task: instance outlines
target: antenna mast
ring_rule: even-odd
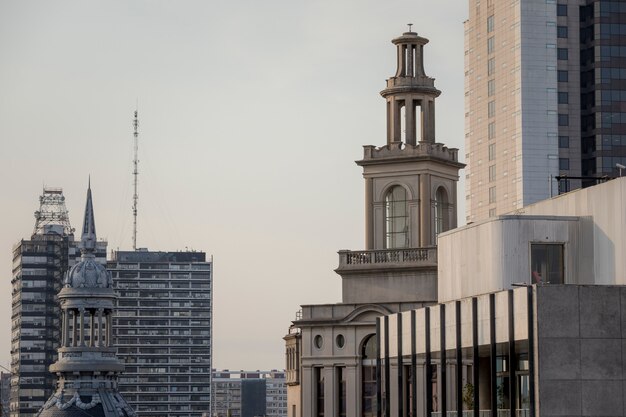
[[[133,214],[133,250],[137,250],[137,211],[138,195],[137,191],[138,175],[138,135],[139,137],[138,128],[139,123],[138,120],[138,110],[135,110],[134,115],[133,125],[134,129],[134,144],[133,175],[133,187],[134,185],[133,204],[132,208]]]

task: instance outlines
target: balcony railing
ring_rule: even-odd
[[[436,247],[423,247],[421,248],[387,249],[381,250],[350,251],[346,250],[339,251],[339,269],[360,269],[364,267],[375,266],[377,265],[382,267],[389,266],[407,267],[414,266],[436,266],[437,260],[437,252]]]

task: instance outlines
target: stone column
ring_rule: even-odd
[[[416,131],[415,108],[415,104],[412,98],[405,98],[405,122],[406,136],[405,140],[406,144],[416,145]]]
[[[420,219],[419,223],[420,231],[420,246],[423,247],[431,245],[431,191],[431,186],[430,175],[426,174],[420,174],[419,178],[420,196]]]
[[[72,346],[77,346],[78,332],[78,322],[77,311],[76,309],[72,309],[72,318],[73,322],[72,337]]]
[[[366,249],[370,250],[374,248],[374,234],[373,193],[373,179],[369,178],[365,178],[365,205],[366,203],[365,217],[366,229],[365,227],[366,241]]]
[[[63,311],[63,347],[68,347],[69,345],[69,312],[66,308]]]
[[[89,346],[91,347],[95,346],[94,337],[95,339],[95,331],[94,326],[95,322],[94,311],[90,309],[89,313],[90,323],[90,337]]]
[[[80,346],[84,346],[85,345],[85,341],[84,322],[85,317],[84,316],[85,309],[81,307],[80,312]]]
[[[433,138],[430,135],[430,127],[431,121],[429,101],[427,99],[423,99],[421,105],[421,138],[420,142],[433,142]]]
[[[98,342],[97,346],[99,347],[103,347],[102,338],[103,337],[102,328],[103,323],[102,320],[103,309],[98,309]]]
[[[414,58],[414,49],[413,45],[407,45],[406,48],[407,52],[406,57],[406,68],[407,68],[406,72],[406,76],[409,77],[414,77],[414,64],[413,66]]]
[[[111,342],[112,332],[112,315],[110,310],[106,315],[106,346],[109,347],[113,344]]]

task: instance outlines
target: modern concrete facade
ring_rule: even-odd
[[[623,356],[626,336],[622,331],[626,308],[626,266],[623,257],[626,241],[624,206],[626,199],[626,178],[618,178],[599,185],[578,190],[536,203],[513,212],[443,233],[439,237],[438,304],[378,319],[378,369],[382,378],[377,394],[384,404],[379,416],[414,415],[444,415],[458,411],[476,416],[625,416],[623,381]]]
[[[126,372],[120,379],[120,391],[140,416],[159,417],[201,417],[210,413],[211,394],[212,320],[212,261],[207,261],[205,253],[196,251],[164,252],[139,250],[114,252],[107,266],[112,275],[118,293],[117,310],[113,323],[113,332],[118,350],[118,356],[126,365]]]
[[[465,129],[467,170],[466,175],[467,222],[477,221],[517,209],[565,191],[597,183],[596,177],[619,175],[616,163],[626,164],[626,156],[622,143],[624,132],[620,107],[626,96],[622,97],[624,64],[621,55],[624,38],[619,29],[626,24],[626,12],[619,2],[600,0],[549,1],[533,0],[510,2],[503,0],[469,0],[469,18],[465,23]],[[557,183],[556,177],[570,177]]]
[[[117,390],[117,378],[124,369],[124,365],[117,359],[112,334],[113,314],[116,296],[111,275],[96,257],[97,241],[91,189],[87,190],[87,197],[81,241],[81,260],[67,271],[63,280],[63,287],[58,295],[62,313],[61,338],[57,361],[50,366],[50,372],[55,373],[58,378],[55,391],[37,414],[38,417],[70,417],[87,415],[101,417],[136,417],[136,415]]]
[[[212,417],[254,417],[258,416],[277,417],[287,417],[287,387],[284,371],[239,371],[220,370],[213,371],[212,388]]]
[[[374,416],[378,407],[376,395],[376,317],[413,309],[437,302],[437,273],[436,242],[439,234],[456,226],[456,185],[459,171],[464,165],[458,161],[458,151],[435,141],[435,99],[442,93],[434,87],[434,79],[427,76],[423,66],[424,48],[428,40],[412,32],[406,32],[392,41],[397,50],[397,69],[381,93],[387,104],[387,142],[382,147],[364,146],[364,157],[356,163],[362,167],[365,181],[366,250],[358,251],[343,250],[339,252],[339,267],[335,270],[342,278],[342,302],[337,304],[303,305],[285,338],[289,417],[348,416]]]

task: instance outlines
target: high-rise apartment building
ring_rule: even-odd
[[[212,343],[212,262],[206,260],[205,252],[153,252],[145,250],[113,252],[107,268],[112,274],[119,295],[113,329],[119,357],[126,365],[126,371],[119,381],[120,390],[139,416],[160,417],[201,417],[210,414],[210,398]]]
[[[213,401],[212,412],[212,417],[253,417],[257,416],[274,417],[287,417],[287,390],[285,372],[276,370],[268,371],[238,371],[220,370],[213,372],[212,389],[212,397]]]
[[[40,209],[35,213],[36,221],[35,229],[30,240],[22,240],[13,247],[12,310],[11,369],[13,377],[11,382],[10,411],[11,417],[33,417],[51,394],[55,379],[54,375],[48,372],[48,368],[57,358],[56,350],[59,344],[60,332],[59,306],[56,298],[61,286],[63,274],[74,261],[76,249],[72,229],[70,225],[64,197],[61,189],[45,188],[40,199]]]
[[[10,389],[10,385],[11,377],[10,379],[11,374],[7,372],[0,371],[0,416],[5,417],[9,417]]]
[[[626,100],[626,67],[622,57],[626,55],[626,30],[626,4],[618,1],[592,0],[531,0],[519,1],[497,0],[469,0],[469,18],[465,23],[465,128],[467,169],[466,178],[467,221],[471,222],[514,210],[565,191],[597,183],[596,177],[619,175],[617,164],[626,164],[626,115],[621,108]]]
[[[60,342],[60,309],[57,299],[57,294],[61,288],[62,278],[68,268],[74,264],[79,254],[76,249],[81,245],[74,241],[73,229],[70,224],[63,193],[60,188],[45,188],[40,198],[40,209],[35,212],[36,224],[30,240],[22,240],[13,247],[12,298],[11,382],[10,411],[12,417],[33,417],[50,395],[55,381],[55,376],[48,371],[49,366],[57,359],[57,350]],[[106,252],[106,242],[100,241],[96,243],[95,255],[97,262],[104,263]]]

